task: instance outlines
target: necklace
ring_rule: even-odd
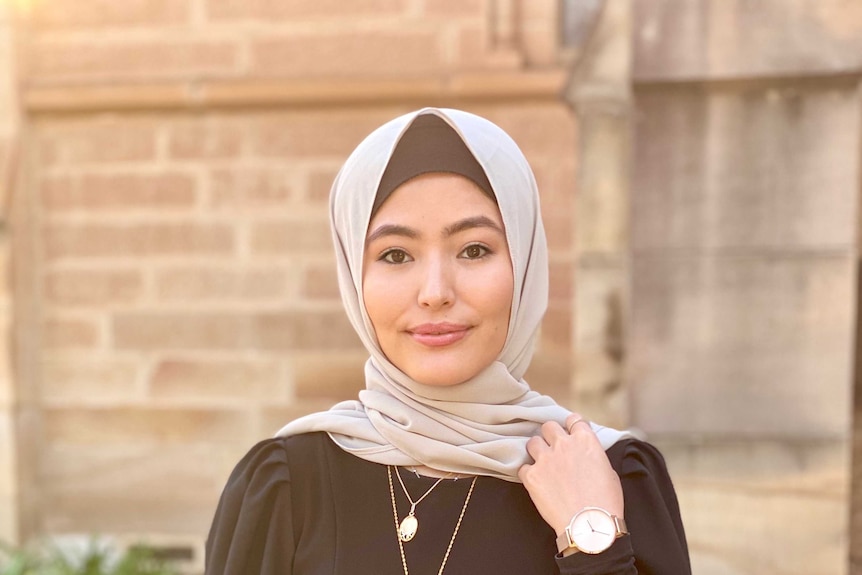
[[[398,467],[396,467],[396,474],[401,487],[411,505],[409,513],[398,526],[399,539],[403,542],[408,542],[412,540],[418,531],[418,520],[415,516],[415,507],[435,488],[445,479],[452,476],[452,472],[438,479],[419,499],[414,502],[406,488],[400,474]]]
[[[403,545],[403,541],[401,531],[401,526],[399,523],[392,479],[391,466],[387,466],[387,470],[389,486],[395,524],[398,535],[397,537],[402,564],[404,571],[404,575],[409,575]],[[450,553],[472,494],[478,476],[474,476],[464,503],[440,567],[438,571],[438,575],[442,575]],[[441,481],[446,478],[441,478],[415,503],[418,503],[423,498]],[[396,468],[396,474],[399,478],[397,466]],[[411,505],[415,508],[415,504],[411,501]]]

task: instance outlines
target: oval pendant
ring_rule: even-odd
[[[398,529],[399,537],[402,542],[407,542],[412,540],[418,531],[418,522],[414,515],[408,515],[400,524]]]

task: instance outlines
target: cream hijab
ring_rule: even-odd
[[[478,116],[458,110],[427,108],[393,119],[370,134],[351,154],[335,179],[329,201],[341,295],[350,320],[371,356],[365,366],[366,389],[359,393],[358,399],[339,403],[326,412],[311,414],[289,423],[276,434],[280,437],[325,430],[340,448],[363,459],[380,464],[404,466],[424,465],[441,471],[485,475],[517,482],[519,466],[532,461],[526,451],[526,440],[540,433],[541,423],[553,420],[563,425],[569,412],[549,397],[531,390],[522,378],[532,358],[534,343],[547,305],[548,289],[547,249],[535,179],[527,161],[513,140],[500,127]],[[514,274],[514,292],[508,334],[499,358],[472,379],[452,387],[427,386],[414,381],[388,361],[379,346],[363,303],[362,275],[365,238],[378,185],[400,137],[417,116],[435,113],[455,130],[483,168],[493,188],[504,223]],[[629,434],[592,424],[605,450]]]

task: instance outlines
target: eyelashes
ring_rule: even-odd
[[[494,254],[493,250],[485,244],[476,242],[465,246],[457,255],[458,259],[473,261],[481,260]],[[407,251],[402,248],[394,247],[384,250],[376,260],[391,265],[402,265],[414,261],[414,259]]]

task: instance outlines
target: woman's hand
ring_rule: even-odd
[[[567,428],[572,429],[570,434],[556,422],[543,423],[540,436],[532,437],[527,444],[527,450],[535,463],[523,465],[519,470],[519,475],[539,513],[558,535],[562,533],[576,513],[587,506],[601,507],[616,516],[623,517],[624,509],[623,495],[619,477],[613,469],[599,441],[588,422],[576,414],[571,414],[566,421]]]

